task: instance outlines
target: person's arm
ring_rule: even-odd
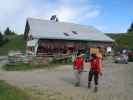
[[[104,74],[102,72],[103,68],[102,63],[102,59],[99,58],[99,63],[100,75]]]
[[[84,60],[82,59],[81,71],[82,70],[84,70]]]
[[[75,59],[73,62],[73,69],[75,69]]]

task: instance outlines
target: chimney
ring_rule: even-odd
[[[58,22],[59,20],[56,15],[52,15],[50,19],[52,21]]]

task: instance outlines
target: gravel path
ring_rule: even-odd
[[[0,71],[0,78],[1,80],[5,80],[11,84],[12,84],[19,87],[38,88],[40,89],[47,88],[53,91],[57,91],[61,93],[63,95],[70,97],[74,100],[132,100],[133,96],[133,63],[125,64],[115,64],[110,61],[105,61],[104,64],[103,76],[99,78],[101,79],[100,80],[99,91],[96,93],[93,92],[93,86],[92,88],[88,90],[87,87],[87,80],[88,72],[84,72],[82,78],[81,87],[75,87],[74,85],[74,81],[75,79],[73,73],[72,66],[63,66],[50,70],[44,69],[46,70],[41,70],[23,71],[19,72],[15,71],[5,72],[7,71]],[[88,70],[88,66],[90,66],[86,64],[85,68]]]

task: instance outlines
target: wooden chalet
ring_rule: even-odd
[[[30,18],[28,18],[26,23],[24,35],[27,42],[27,52],[31,52],[35,54],[36,55],[43,53],[42,54],[50,55],[55,54],[68,54],[76,52],[78,50],[85,49],[89,51],[91,47],[92,48],[95,48],[100,47],[104,49],[105,49],[110,46],[111,48],[113,45],[113,40],[97,29],[91,26],[87,26],[78,24],[64,22],[60,22],[53,20],[45,20]]]

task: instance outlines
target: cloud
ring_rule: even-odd
[[[104,25],[95,25],[96,28],[100,30],[108,30],[108,27]]]
[[[3,18],[7,17],[8,14],[8,18],[9,17],[16,13],[21,9],[22,9],[22,6],[24,2],[24,0],[0,0],[1,4],[0,6],[0,10],[1,14],[0,12],[0,17]]]
[[[56,0],[58,1],[58,5],[57,7],[50,10],[48,11],[51,12],[47,15],[52,16],[50,15],[55,14],[59,17],[60,21],[64,21],[73,22],[80,23],[80,22],[85,20],[88,19],[88,20],[96,17],[100,15],[100,13],[101,13],[99,8],[96,6],[92,5],[87,1],[89,0],[77,0],[79,1],[75,0]]]
[[[88,18],[92,18],[96,17],[100,15],[100,11],[96,9],[95,10],[89,11],[87,15],[86,13],[86,17]]]
[[[46,16],[47,16],[49,19],[51,15],[55,15],[56,14],[60,21],[71,22],[73,22],[79,15],[79,11],[78,13],[77,9],[71,7],[66,5],[61,5],[63,6],[56,7],[54,10],[54,8],[50,10],[49,11]]]
[[[59,18],[60,21],[64,21],[71,22],[79,23],[85,21],[87,18],[87,20],[91,20],[91,19],[96,17],[100,15],[100,9],[90,3],[89,4],[89,0],[52,0],[0,0],[1,1],[0,12],[0,28],[3,29],[8,26],[15,30],[16,31],[20,33],[23,33],[25,25],[26,18],[31,17],[46,19],[49,19],[51,15],[56,14]]]

